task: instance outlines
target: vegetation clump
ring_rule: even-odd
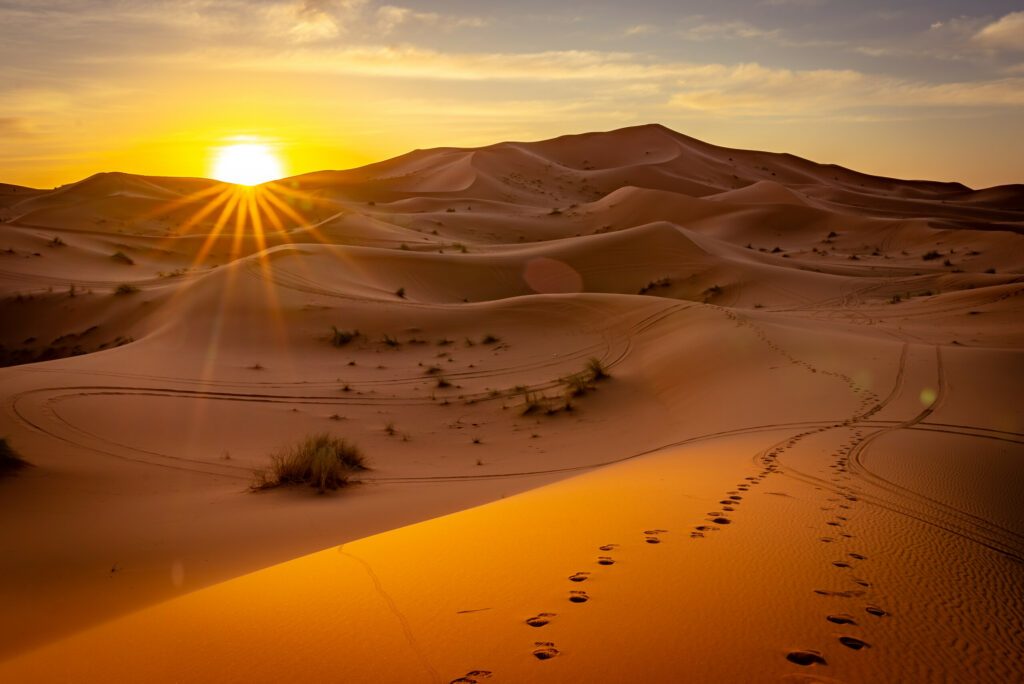
[[[927,261],[935,260],[940,258],[942,256],[938,251],[932,250],[922,255],[922,260]]]
[[[670,278],[664,277],[657,280],[649,282],[638,291],[638,294],[645,294],[657,287],[666,288],[670,286],[672,282]]]
[[[361,335],[358,330],[341,330],[332,325],[331,342],[334,346],[340,347],[348,344]]]
[[[262,490],[280,486],[301,484],[313,486],[320,493],[341,488],[349,484],[353,473],[367,469],[363,455],[357,446],[345,439],[335,437],[327,433],[317,433],[306,437],[296,444],[271,456],[270,469],[256,470],[252,490]]]
[[[590,358],[587,363],[585,369],[590,374],[592,381],[598,381],[606,379],[610,377],[610,375],[602,362],[596,358]]]
[[[0,438],[0,474],[10,472],[22,468],[27,464],[8,442],[6,438]]]
[[[114,292],[115,295],[127,295],[137,293],[139,290],[139,288],[129,283],[123,283],[118,285]]]

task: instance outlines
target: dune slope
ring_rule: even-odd
[[[1024,417],[1016,400],[1024,370],[1024,186],[974,190],[958,184],[878,178],[781,154],[720,148],[654,125],[526,143],[422,150],[355,170],[316,172],[246,190],[209,181],[105,173],[50,191],[0,184],[0,431],[31,466],[1,477],[0,681],[326,681],[341,672],[354,681],[1012,681],[1024,668],[1024,516]],[[370,466],[352,487],[322,496],[301,487],[251,493],[247,488],[274,450],[321,431],[358,443]]]

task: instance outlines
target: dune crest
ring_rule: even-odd
[[[413,681],[805,681],[1010,681],[1024,670],[1024,526],[1018,494],[1024,483],[1024,419],[1016,405],[1024,370],[1024,185],[974,190],[960,184],[880,178],[790,155],[716,147],[656,124],[542,141],[421,150],[357,169],[308,173],[245,190],[209,180],[102,173],[52,191],[0,184],[0,434],[30,466],[1,474],[4,617],[0,618],[0,681],[265,681],[330,679]],[[252,493],[253,471],[269,466],[271,453],[322,432],[352,441],[367,458],[353,485],[321,496],[300,486]]]

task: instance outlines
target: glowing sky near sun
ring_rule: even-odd
[[[424,146],[485,144],[508,139],[532,139],[655,121],[716,144],[783,151],[880,174],[962,180],[976,186],[1024,181],[1024,7],[1004,0],[905,0],[898,2],[819,0],[702,0],[522,2],[305,0],[0,0],[0,181],[50,187],[108,169],[153,174],[206,176],[212,152],[242,135],[270,142],[285,174],[359,165]]]

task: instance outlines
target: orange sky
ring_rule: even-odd
[[[425,146],[470,146],[655,122],[720,145],[785,151],[878,174],[963,181],[975,187],[1024,181],[1024,14],[1005,2],[908,1],[895,8],[869,1],[852,9],[826,0],[748,0],[726,8],[715,2],[568,3],[552,11],[549,3],[433,2],[390,5],[363,0],[193,0],[171,1],[9,0],[0,4],[0,181],[47,187],[108,170],[165,175],[210,175],[213,149],[240,135],[263,139],[279,153],[286,174],[359,165]]]

